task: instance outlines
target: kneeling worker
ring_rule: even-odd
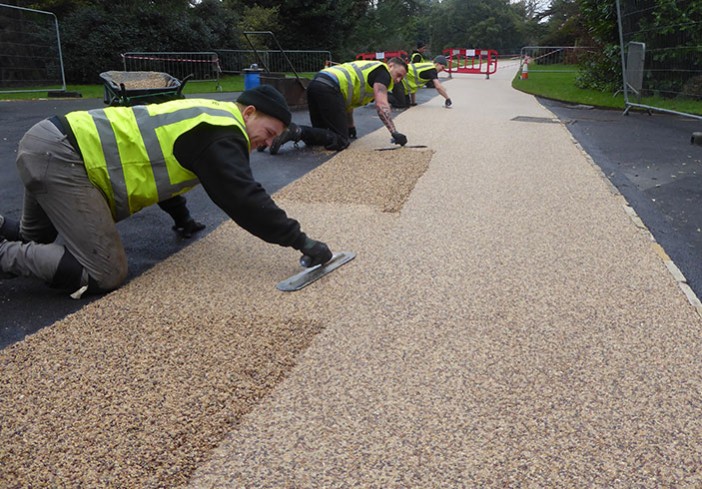
[[[445,107],[451,107],[452,103],[445,88],[438,78],[438,73],[442,73],[449,64],[445,56],[440,55],[435,58],[433,62],[415,63],[410,63],[408,66],[407,74],[403,82],[405,90],[409,97],[409,102],[412,106],[416,105],[416,95],[418,88],[426,84],[427,82],[432,83],[441,96],[445,98]]]
[[[407,71],[407,64],[401,58],[391,58],[387,64],[380,61],[357,61],[341,64],[326,68],[319,72],[307,87],[307,95],[310,119],[313,127],[292,124],[279,137],[275,138],[269,148],[270,154],[277,154],[281,146],[289,141],[296,142],[302,141],[309,146],[321,145],[330,150],[340,151],[348,147],[351,140],[357,137],[353,114],[354,108],[363,106],[374,100],[379,118],[391,134],[393,142],[404,146],[407,142],[406,135],[397,132],[391,116],[391,109],[388,99],[388,91],[401,82]]]
[[[310,267],[324,263],[333,257],[326,244],[311,239],[303,233],[298,222],[288,217],[253,176],[249,161],[251,148],[269,144],[291,122],[291,113],[283,96],[271,86],[263,85],[242,93],[236,102],[222,102],[205,99],[187,99],[141,106],[108,108],[73,112],[41,121],[32,127],[19,143],[17,167],[25,188],[23,213],[19,222],[0,216],[0,271],[9,275],[32,276],[71,293],[75,299],[85,292],[105,292],[119,287],[127,278],[127,258],[115,223],[147,207],[183,193],[200,183],[214,203],[228,214],[239,226],[265,241],[301,251]]]

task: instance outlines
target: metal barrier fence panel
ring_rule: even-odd
[[[627,85],[627,89],[631,90],[640,98],[643,85],[643,81],[645,57],[645,43],[634,42],[630,42],[628,46],[628,51],[625,77]]]
[[[698,2],[672,2],[667,6],[653,0],[616,0],[619,27],[624,97],[627,112],[632,106],[702,119],[702,117],[684,111],[672,110],[662,105],[671,106],[670,101],[702,101],[702,17]]]
[[[403,50],[397,51],[389,51],[371,52],[361,53],[357,54],[355,59],[360,61],[363,60],[378,60],[386,62],[392,58],[398,57],[406,61],[408,61],[410,58],[407,52]]]
[[[286,50],[282,51],[270,50],[230,50],[222,49],[216,51],[219,57],[222,72],[229,74],[239,74],[255,63],[260,68],[272,72],[291,72],[291,63],[296,72],[317,72],[332,62],[331,52],[327,51],[299,50]]]
[[[538,73],[577,73],[579,70],[579,65],[582,57],[595,51],[593,48],[581,46],[527,46],[520,49],[520,72],[522,75],[529,65],[538,66]]]
[[[53,13],[2,4],[0,8],[0,93],[31,92],[53,90],[66,90],[63,62],[57,18]]]
[[[218,54],[214,52],[130,52],[122,54],[124,71],[150,71],[167,73],[172,76],[181,80],[189,77],[189,81],[218,81],[221,70]]]
[[[442,54],[447,57],[449,64],[447,71],[450,77],[454,73],[479,74],[484,74],[488,78],[497,71],[497,63],[498,55],[497,50],[481,49],[450,48],[443,50]]]

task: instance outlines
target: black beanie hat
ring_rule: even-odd
[[[290,125],[291,119],[291,112],[284,97],[277,89],[270,85],[260,85],[256,87],[245,91],[238,97],[237,102],[247,106],[252,105],[258,110],[283,122],[285,126]]]
[[[435,57],[434,62],[435,63],[443,65],[444,67],[448,67],[448,62],[446,57],[442,55],[439,55]]]

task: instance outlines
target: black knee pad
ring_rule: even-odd
[[[85,285],[89,285],[85,293],[102,293],[107,291],[102,289],[92,277],[87,276],[87,284],[84,283],[84,268],[70,252],[66,250],[60,261],[51,283],[47,284],[52,288],[64,290],[70,292],[74,292]]]
[[[340,136],[335,134],[333,140],[329,142],[329,143],[325,145],[325,149],[335,151],[340,151],[347,148],[350,144],[350,139],[346,138]]]
[[[52,280],[49,284],[50,287],[65,290],[72,292],[78,289],[84,284],[81,283],[84,268],[68,250],[65,250]]]

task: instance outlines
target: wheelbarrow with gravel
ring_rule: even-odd
[[[166,73],[149,71],[109,71],[99,74],[104,84],[104,103],[111,106],[130,106],[164,102],[184,98],[182,91],[187,81],[192,75],[180,80]]]

